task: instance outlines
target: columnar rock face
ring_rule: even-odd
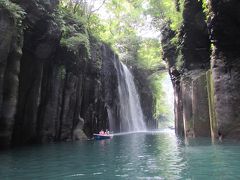
[[[165,59],[169,65],[169,72],[173,83],[175,100],[175,121],[176,133],[181,136],[210,136],[210,127],[207,84],[207,80],[206,71],[208,70],[210,62],[210,42],[208,36],[207,25],[205,22],[205,16],[203,12],[201,1],[195,0],[184,0],[183,21],[183,25],[181,29],[181,33],[179,34],[181,42],[181,48],[178,50],[172,46],[168,39],[177,36],[166,26],[163,30],[163,36],[162,43],[165,45],[163,49]],[[178,52],[182,55],[177,57]],[[180,62],[181,67],[177,67]]]
[[[193,123],[194,135],[197,136],[203,137],[204,136],[208,136],[208,138],[211,134],[210,127],[209,108],[207,85],[207,76],[205,71],[201,72],[199,72],[197,77],[195,78],[197,79],[193,79],[192,84],[193,89],[192,100],[193,119]]]
[[[177,78],[180,82],[180,86],[174,91],[181,91],[180,97],[177,97],[183,101],[180,102],[181,106],[179,107],[180,111],[176,113],[182,113],[183,118],[182,125],[178,128],[179,133],[183,131],[185,136],[210,136],[210,128],[209,113],[208,102],[207,79],[206,72],[209,67],[210,61],[210,45],[209,41],[208,36],[207,26],[204,20],[205,16],[202,9],[202,5],[201,1],[193,0],[195,1],[190,1],[186,0],[184,4],[183,18],[182,39],[182,49],[181,49],[183,60],[183,68],[181,73],[181,77]],[[179,131],[182,127],[185,129]]]
[[[26,11],[24,22],[26,28],[24,29],[17,27],[16,19],[12,16],[10,11],[3,7],[0,8],[0,23],[1,27],[0,42],[0,146],[20,145],[32,143],[39,143],[57,141],[65,141],[85,138],[102,129],[108,129],[110,118],[113,123],[115,132],[119,130],[120,121],[119,116],[119,109],[118,84],[117,77],[119,72],[120,64],[118,57],[108,46],[98,41],[87,33],[83,25],[76,22],[70,17],[66,17],[64,25],[72,25],[77,31],[70,32],[69,37],[62,37],[61,24],[55,19],[54,10],[58,1],[29,0],[25,1],[15,1]],[[68,46],[72,41],[74,46]]]
[[[240,138],[240,104],[239,106],[240,98],[239,90],[240,86],[240,80],[239,82],[240,72],[239,60],[240,54],[240,13],[239,15],[240,2],[236,0],[221,1],[213,0],[211,2],[211,9],[212,15],[211,20],[209,26],[211,32],[210,37],[213,44],[213,50],[211,58],[212,62],[212,75],[214,87],[214,108],[216,115],[216,119],[217,129],[215,129],[215,133],[221,133],[225,137],[229,137]]]
[[[14,144],[23,144],[27,142],[34,142],[40,138],[40,134],[44,125],[41,120],[44,106],[47,102],[47,88],[50,91],[48,87],[51,82],[48,82],[48,76],[52,77],[51,76],[51,68],[54,63],[54,58],[60,38],[60,31],[58,26],[50,16],[45,11],[44,6],[46,4],[39,4],[34,1],[29,1],[28,3],[21,1],[21,6],[25,9],[26,13],[27,28],[24,32],[24,39],[23,52],[20,65],[19,86],[18,101],[16,117],[16,121],[14,127],[13,139]],[[54,79],[51,78],[53,86],[54,86]]]
[[[195,69],[204,68],[208,68],[210,63],[209,52],[210,54],[209,49],[210,47],[208,35],[207,26],[205,22],[205,15],[203,12],[202,5],[201,1],[197,0],[185,0],[184,3],[183,17],[182,38],[183,43],[182,52],[184,59],[184,67],[188,69],[188,70]]]
[[[10,11],[6,9],[0,8],[0,24],[1,28],[0,33],[0,142],[4,144],[9,144],[11,139],[14,121],[14,117],[16,112],[16,108],[18,95],[19,77],[20,65],[20,60],[22,53],[22,30],[17,28],[17,22],[13,17]]]
[[[210,13],[210,17],[208,27],[208,33],[204,17],[201,1],[193,0],[185,0],[183,14],[183,27],[180,34],[181,43],[180,52],[182,52],[182,68],[177,67],[176,57],[179,52],[171,46],[170,40],[174,35],[169,28],[164,28],[163,31],[164,57],[168,63],[170,68],[169,72],[172,79],[175,92],[175,114],[176,130],[177,134],[184,136],[209,136],[216,137],[220,136],[228,138],[240,138],[240,108],[239,104],[240,98],[239,91],[240,85],[239,81],[240,73],[240,67],[238,62],[240,55],[240,16],[239,12],[240,4],[239,0],[213,0],[209,1]],[[209,45],[212,44],[212,51],[210,55]]]
[[[180,80],[180,84],[175,91],[179,93],[174,95],[176,100],[177,98],[176,104],[176,108],[177,108],[176,112],[177,124],[176,123],[177,133],[180,135],[199,137],[207,136],[211,135],[210,127],[209,108],[208,96],[207,83],[207,78],[205,70],[190,70],[192,71],[185,72],[182,76]]]

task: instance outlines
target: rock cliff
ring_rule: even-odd
[[[192,136],[197,137],[202,136],[206,136],[219,137],[217,136],[240,138],[239,127],[239,95],[238,91],[239,87],[239,83],[238,79],[240,70],[238,64],[240,46],[239,45],[239,27],[240,18],[238,10],[240,4],[237,0],[221,1],[212,0],[208,5],[209,17],[208,23],[206,23],[206,18],[203,10],[202,1],[192,0],[185,0],[183,10],[183,24],[180,33],[178,34],[179,46],[172,45],[170,40],[178,35],[170,29],[167,24],[162,28],[163,34],[162,42],[163,46],[164,56],[169,65],[169,72],[173,82],[175,97],[175,121],[177,135],[186,136]]]
[[[239,60],[240,54],[240,12],[239,14],[240,2],[237,0],[222,1],[211,0],[210,5],[212,14],[210,24],[209,22],[210,36],[213,48],[211,56],[211,60],[212,66],[211,70],[212,74],[213,88],[212,94],[214,102],[212,107],[214,111],[215,115],[213,122],[217,126],[212,128],[213,135],[217,136],[217,133],[220,133],[223,137],[240,138],[240,108],[239,104],[240,98],[239,92],[240,84],[239,80],[240,74]]]

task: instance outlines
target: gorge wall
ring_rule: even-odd
[[[117,75],[120,63],[116,54],[106,45],[100,42],[90,35],[82,23],[67,15],[60,16],[55,9],[59,1],[28,0],[20,1],[15,0],[15,3],[1,4],[0,9],[0,23],[1,27],[0,40],[0,146],[4,147],[34,143],[38,143],[58,141],[65,141],[90,137],[95,132],[109,128],[109,118],[114,122],[114,130],[119,131],[119,104]]]
[[[235,138],[239,139],[240,135],[239,126],[240,122],[239,99],[239,75],[240,71],[238,63],[240,55],[239,33],[240,31],[240,18],[238,9],[240,6],[240,2],[236,0],[213,0],[209,2],[209,18],[206,22],[206,17],[202,7],[202,1],[194,0],[185,0],[183,10],[183,24],[180,32],[178,35],[168,27],[167,23],[162,29],[163,34],[162,43],[164,45],[163,54],[165,59],[169,65],[169,72],[173,83],[175,96],[175,119],[176,133],[181,136],[195,137],[210,136],[215,137],[222,136],[225,138]],[[176,36],[180,39],[179,46],[177,47],[171,43],[171,39]]]
[[[240,84],[239,80],[240,74],[239,58],[240,56],[240,15],[239,10],[240,6],[240,2],[236,0],[225,1],[221,1],[211,0],[211,8],[212,14],[211,21],[209,25],[210,31],[211,32],[210,36],[213,47],[211,58],[212,68],[212,80],[214,84],[213,94],[214,98],[214,104],[213,108],[215,111],[215,120],[217,125],[217,129],[220,133],[224,136],[235,138],[240,138],[240,105],[239,106],[240,98],[239,90]],[[216,129],[213,128],[213,133],[216,133]]]

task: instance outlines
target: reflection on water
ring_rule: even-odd
[[[31,147],[20,148],[9,151],[0,152],[0,179],[80,179],[158,179],[224,179],[240,179],[239,169],[240,163],[240,157],[239,144],[233,142],[213,143],[208,139],[200,139],[190,140],[186,143],[176,137],[173,131],[161,131],[159,132],[150,132],[130,134],[119,134],[111,139],[100,141],[87,141],[75,143],[65,143]]]

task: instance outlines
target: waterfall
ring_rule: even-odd
[[[118,76],[118,89],[120,105],[120,130],[121,132],[138,131],[144,131],[146,130],[146,126],[144,120],[142,109],[140,103],[139,96],[136,89],[134,82],[133,76],[127,67],[127,66],[122,63],[120,65],[120,72]]]

